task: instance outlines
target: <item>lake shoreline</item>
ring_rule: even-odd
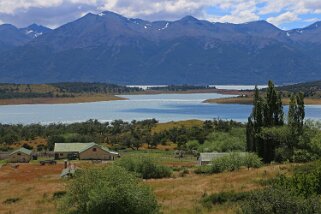
[[[95,102],[112,101],[123,100],[127,100],[126,98],[118,97],[120,96],[110,95],[82,95],[84,96],[68,97],[64,97],[44,98],[20,98],[4,99],[0,99],[0,105],[12,105],[41,104],[67,104],[88,103]]]
[[[20,98],[4,99],[0,99],[0,105],[14,105],[35,104],[69,104],[84,103],[97,102],[110,101],[127,100],[127,99],[119,96],[125,95],[123,96],[130,95],[148,95],[171,94],[181,94],[214,93],[225,95],[235,95],[235,96],[244,94],[244,93],[248,94],[249,92],[235,90],[223,89],[216,89],[201,89],[181,91],[177,91],[155,90],[149,90],[137,92],[129,93],[124,93],[119,95],[107,94],[94,94],[90,95],[86,94],[81,95],[77,95],[74,97],[54,97],[32,98]]]
[[[205,102],[203,103],[216,104],[235,104],[248,105],[252,105],[253,103],[253,98],[251,97],[232,97],[230,98],[222,98],[208,99],[202,102]],[[305,98],[305,105],[321,105],[321,99],[315,98]],[[288,105],[290,103],[290,99],[288,98],[284,98],[283,97],[282,102],[284,105]]]

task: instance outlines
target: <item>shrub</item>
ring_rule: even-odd
[[[205,165],[197,167],[194,171],[194,173],[199,174],[210,174],[211,172],[211,166],[209,165]]]
[[[250,194],[245,203],[242,204],[241,209],[242,213],[247,214],[258,214],[256,213],[265,214],[289,214],[296,213],[305,214],[320,213],[321,208],[320,203],[320,199],[316,197],[312,197],[308,199],[303,198],[305,197],[298,196],[289,191],[284,191],[283,189],[275,188],[269,188],[259,191],[255,191]]]
[[[197,140],[191,140],[193,141],[189,141],[186,143],[186,147],[189,152],[192,152],[193,150],[197,150],[200,145]]]
[[[158,178],[170,177],[172,173],[172,172],[171,168],[159,164],[155,159],[148,157],[123,157],[116,162],[117,165],[122,167],[131,172],[136,172],[137,176],[143,178],[143,179]]]
[[[179,171],[179,176],[181,177],[185,177],[188,173],[189,175],[189,170],[185,168],[184,167],[180,173]]]
[[[251,168],[257,168],[261,166],[262,166],[262,164],[261,160],[256,154],[252,153],[230,153],[230,154],[217,158],[212,161],[211,165],[207,166],[202,166],[198,167],[195,171],[195,173],[199,174],[204,173],[220,173],[226,171],[234,171],[239,169],[244,166],[244,167]]]
[[[199,146],[198,150],[200,151],[198,152],[214,152],[212,151],[221,152],[243,151],[245,151],[246,147],[245,138],[245,132],[243,128],[233,128],[228,132],[224,132],[216,131],[208,135],[207,139],[203,145]]]
[[[294,162],[303,163],[308,162],[314,160],[318,159],[317,158],[316,155],[311,154],[311,153],[306,150],[296,150],[294,151],[293,160]]]
[[[6,199],[4,202],[3,200],[3,204],[12,204],[17,202],[21,200],[21,198],[10,198]]]
[[[110,213],[135,214],[147,213],[148,214],[158,212],[158,205],[155,197],[151,189],[138,180],[135,176],[123,168],[116,166],[112,166],[105,169],[89,169],[80,171],[75,174],[75,178],[69,184],[67,188],[67,194],[62,198],[59,209],[62,213],[74,213],[89,214],[93,213],[97,214]]]
[[[59,199],[66,195],[66,191],[56,191],[58,192],[54,192],[52,198],[55,199]]]
[[[245,200],[249,197],[250,193],[248,192],[221,192],[219,193],[215,193],[208,196],[204,196],[202,199],[202,204],[206,206],[216,204],[222,204],[228,202],[237,202]]]
[[[321,170],[320,161],[319,161],[312,164],[308,164],[308,166],[303,166],[299,167],[300,169],[296,169],[293,176],[288,178],[284,176],[280,176],[275,179],[272,185],[276,187],[281,187],[285,189],[286,189],[306,198],[307,198],[313,195],[321,195]]]
[[[249,169],[250,168],[258,168],[262,166],[262,160],[259,156],[254,153],[246,153],[243,158],[243,164],[241,164],[245,166]]]

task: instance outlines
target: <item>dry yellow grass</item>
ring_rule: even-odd
[[[104,101],[125,100],[125,98],[118,97],[113,95],[97,94],[91,95],[87,94],[89,95],[81,95],[73,97],[64,97],[44,98],[27,98],[7,99],[0,99],[0,105],[11,105],[30,104],[59,104],[76,103],[97,102]]]
[[[38,137],[32,140],[26,141],[28,140],[22,140],[10,146],[13,150],[14,149],[22,147],[25,143],[26,144],[33,147],[33,149],[36,149],[37,147],[37,145],[47,145],[47,139],[42,138]]]
[[[272,165],[257,169],[253,169],[249,170],[245,169],[235,172],[229,172],[212,175],[197,175],[192,172],[184,177],[179,177],[177,172],[174,178],[158,179],[143,181],[152,187],[161,206],[162,213],[171,213],[234,213],[235,207],[221,205],[213,207],[211,210],[204,209],[199,202],[203,194],[207,194],[224,191],[248,191],[261,187],[258,181],[261,179],[265,179],[273,177],[283,170],[288,171],[292,165]],[[41,166],[38,164],[20,164],[19,169],[14,169],[7,165],[0,169],[0,213],[16,213],[20,214],[49,213],[56,213],[56,206],[52,197],[54,192],[65,190],[66,180],[61,180],[59,176],[64,164],[59,164],[52,166]],[[7,198],[20,198],[21,200],[13,204],[2,204]],[[77,162],[76,165],[85,168],[94,166],[89,162]],[[96,165],[93,167],[98,167],[101,165]]]
[[[281,171],[286,171],[292,167],[289,165],[280,167],[280,165],[272,165],[257,169],[252,169],[250,170],[244,169],[234,172],[229,172],[212,175],[202,175],[190,174],[185,177],[171,178],[167,179],[151,180],[145,182],[152,186],[157,196],[159,202],[162,206],[163,213],[181,213],[185,214],[194,213],[235,213],[235,207],[220,206],[216,206],[209,210],[202,207],[199,202],[201,198],[205,193],[207,194],[216,193],[224,191],[248,191],[262,187],[258,181],[276,176]]]
[[[199,126],[203,125],[203,121],[199,120],[187,120],[185,121],[174,121],[166,123],[158,123],[152,130],[152,132],[157,133],[168,130],[174,128],[178,128],[183,127],[190,128],[194,126]]]
[[[55,203],[53,203],[52,196],[54,192],[64,189],[64,183],[60,181],[59,175],[63,167],[62,164],[51,166],[43,166],[32,164],[20,164],[16,170],[8,165],[1,168],[0,171],[0,213],[30,214],[45,213],[56,213]],[[20,198],[20,201],[12,204],[4,204],[3,202],[10,198]]]

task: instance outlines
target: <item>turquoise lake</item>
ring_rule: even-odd
[[[204,100],[211,98],[229,97],[229,95],[223,95],[212,93],[204,93],[200,94],[170,94],[148,95],[126,95],[120,96],[129,100],[102,102],[70,104],[47,104],[25,105],[12,105],[0,106],[0,123],[16,124],[18,123],[23,124],[40,123],[44,124],[53,123],[68,123],[84,121],[91,119],[96,119],[100,121],[110,121],[120,119],[128,121],[135,120],[140,120],[154,118],[162,122],[195,119],[207,120],[215,118],[228,119],[232,119],[238,121],[245,122],[251,111],[252,105],[224,104],[213,104],[203,103]],[[316,120],[321,120],[321,105],[316,106],[306,106],[306,118]],[[285,106],[285,111],[288,109]]]

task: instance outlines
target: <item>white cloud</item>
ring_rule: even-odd
[[[313,14],[321,14],[321,0],[0,0],[0,19],[4,21],[19,25],[35,22],[48,25],[60,25],[77,18],[89,12],[99,12],[105,10],[110,10],[128,17],[134,17],[151,20],[157,20],[161,19],[172,20],[178,19],[186,15],[192,15],[198,18],[210,20],[211,21],[239,23],[258,20],[262,17],[269,17],[267,20],[279,26],[285,23],[298,20],[305,14],[309,14],[309,20]],[[216,13],[208,13],[208,8],[215,8]]]
[[[318,18],[310,18],[312,19],[307,19],[303,20],[304,22],[311,23],[320,21],[320,19]]]
[[[278,26],[279,25],[284,23],[288,23],[290,22],[299,20],[298,16],[295,14],[291,12],[287,12],[283,13],[275,17],[271,17],[267,19],[267,21],[273,24]]]

